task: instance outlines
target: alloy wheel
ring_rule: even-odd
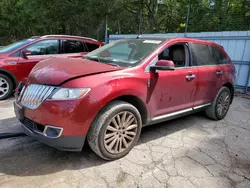
[[[230,104],[230,94],[227,92],[223,92],[219,98],[217,106],[217,112],[219,116],[224,116],[227,112],[229,108]]]
[[[0,97],[2,97],[6,95],[9,91],[9,86],[10,88],[9,84],[6,79],[0,77]]]
[[[111,120],[106,129],[104,136],[104,144],[105,148],[109,153],[114,154],[118,154],[122,152],[128,148],[133,142],[136,137],[138,125],[135,115],[128,111],[124,111],[115,115]]]

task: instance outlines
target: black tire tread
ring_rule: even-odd
[[[122,108],[132,108],[136,113],[136,114],[140,119],[138,123],[139,126],[141,130],[141,127],[142,123],[140,114],[136,107],[135,107],[129,103],[122,101],[117,100],[110,102],[108,105],[104,107],[94,120],[88,132],[87,139],[88,143],[90,147],[97,155],[106,160],[114,160],[110,157],[106,157],[101,151],[99,143],[99,135],[101,131],[101,129],[103,125],[109,116],[113,113]],[[125,156],[123,155],[118,158]],[[136,142],[138,140],[135,140],[135,144]],[[139,133],[140,135],[140,130]],[[137,139],[139,136],[138,134],[138,136]]]
[[[205,110],[206,115],[210,118],[217,121],[222,119],[225,117],[221,118],[217,116],[219,115],[216,114],[216,106],[219,98],[222,92],[226,90],[230,93],[230,97],[231,96],[231,92],[229,88],[224,86],[222,87],[221,88],[217,94],[215,99],[210,107]]]
[[[4,100],[8,98],[9,98],[12,93],[14,88],[14,84],[11,79],[7,76],[3,74],[0,74],[0,79],[2,77],[3,78],[8,82],[10,90],[9,88],[9,90],[7,94],[2,97],[0,97],[0,100]]]

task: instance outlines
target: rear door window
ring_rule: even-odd
[[[197,43],[190,43],[191,50],[192,56],[192,60],[193,66],[199,66],[214,65],[214,63],[211,57],[211,56],[208,45]]]
[[[62,40],[62,53],[77,53],[86,52],[86,50],[82,41],[72,40]]]
[[[223,54],[221,50],[216,47],[212,46],[210,46],[211,53],[213,62],[215,62],[213,63],[219,65],[224,64],[228,64],[229,62],[228,63],[228,58]]]
[[[90,52],[100,47],[99,45],[92,43],[85,42],[86,45],[89,51]]]

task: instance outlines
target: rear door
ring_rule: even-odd
[[[192,66],[196,67],[198,71],[197,84],[197,88],[195,94],[195,106],[204,105],[205,105],[213,101],[218,91],[220,86],[221,76],[221,66],[216,64],[214,60],[211,55],[210,48],[207,44],[191,42],[190,45],[192,53]]]
[[[62,54],[63,57],[74,58],[80,58],[84,56],[87,52],[86,46],[85,45],[83,41],[79,40],[73,40],[63,39],[65,40],[61,40]]]
[[[235,70],[233,65],[232,65],[231,61],[219,48],[214,46],[210,46],[210,49],[214,63],[218,65],[217,68],[218,66],[217,73],[216,71],[218,81],[217,85],[219,90],[223,85],[225,83],[233,83],[234,78],[235,74]]]
[[[59,41],[57,40],[42,40],[44,41],[39,41],[28,46],[20,51],[20,56],[18,62],[18,71],[20,76],[20,80],[23,80],[27,78],[29,74],[32,69],[39,61],[49,58],[53,56],[54,57],[60,56],[59,53]],[[30,54],[26,57],[23,57],[22,55],[22,51],[24,50],[29,51]]]

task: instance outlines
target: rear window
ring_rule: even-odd
[[[92,51],[100,47],[99,46],[99,45],[92,43],[85,42],[86,45],[89,51]]]
[[[213,60],[212,62],[211,55],[209,49],[209,47],[208,46],[204,44],[194,43],[190,43],[192,53],[193,61],[193,65],[196,66],[213,65]]]
[[[228,58],[224,55],[222,51],[216,47],[212,46],[210,46],[212,58],[214,62],[214,64],[227,64],[229,63]]]

